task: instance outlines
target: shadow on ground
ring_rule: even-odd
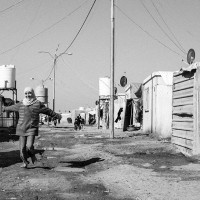
[[[4,152],[0,152],[0,168],[8,167],[15,164],[20,163],[22,162],[20,156],[20,151],[18,150],[14,150],[12,151]],[[40,154],[41,156],[44,151],[45,150],[43,150],[35,150],[35,154]]]
[[[141,151],[131,154],[115,155],[124,158],[128,163],[133,164],[138,166],[142,166],[143,164],[148,163],[150,164],[149,168],[151,168],[155,170],[159,170],[160,168],[162,170],[161,166],[166,166],[167,169],[173,166],[177,166],[186,165],[190,163],[198,163],[198,160],[188,157],[185,156],[181,153],[177,153],[175,154],[170,152],[164,151],[162,150],[164,149],[160,149],[148,150],[148,149],[145,151]]]
[[[21,163],[20,155],[19,154],[19,150],[13,150],[15,151],[4,152],[0,152],[0,168],[8,167],[9,166],[13,165],[17,163]]]
[[[15,135],[15,129],[11,129],[3,130],[0,129],[0,142],[5,142],[14,141],[18,141],[19,140],[19,136]]]
[[[88,160],[82,161],[60,161],[60,163],[66,163],[71,164],[67,166],[69,167],[76,168],[81,168],[89,165],[94,163],[103,161],[105,160],[98,157],[96,158],[92,158]]]

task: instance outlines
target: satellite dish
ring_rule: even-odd
[[[188,64],[192,64],[194,62],[195,58],[195,53],[194,49],[190,49],[187,54],[187,60]]]
[[[124,87],[127,85],[127,80],[126,76],[122,76],[120,80],[120,84],[123,88]]]

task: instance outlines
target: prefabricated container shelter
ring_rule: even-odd
[[[98,106],[99,104],[98,118],[98,128],[101,127],[104,129],[108,129],[109,127],[109,111],[110,93],[110,77],[102,77],[104,78],[99,78],[99,99]]]
[[[153,73],[146,78],[143,82],[143,132],[146,133],[151,133],[160,138],[167,138],[171,137],[172,111],[172,94],[173,76],[173,72],[163,71],[159,71]]]
[[[184,69],[183,67],[179,72],[174,72],[173,77],[173,106],[172,127],[172,142],[180,151],[186,155],[195,155],[200,153],[200,63],[197,62],[192,64],[188,67]]]
[[[124,93],[119,93],[118,92],[117,97],[114,101],[114,127],[118,129],[122,129],[123,128],[124,120],[124,113],[126,100],[125,95]]]
[[[130,127],[137,126],[138,123],[136,118],[137,112],[137,107],[136,105],[139,100],[142,97],[140,96],[139,98],[137,94],[140,89],[141,91],[141,83],[135,83],[133,82],[129,84],[125,89],[126,100],[125,105],[125,111],[123,130],[124,131],[128,130]]]
[[[72,113],[62,113],[62,118],[60,122],[60,124],[65,125],[66,125],[72,124]]]

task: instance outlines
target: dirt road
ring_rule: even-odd
[[[115,139],[109,139],[109,133],[94,128],[88,127],[81,131],[75,131],[71,128],[56,128],[42,127],[40,130],[40,135],[36,140],[35,146],[38,162],[34,165],[30,164],[27,170],[20,168],[21,162],[18,149],[18,139],[12,135],[10,138],[0,137],[0,199],[4,200],[8,199],[27,200],[59,200],[66,199],[73,200],[78,199],[83,200],[113,200],[117,199],[152,200],[200,200],[200,164],[198,159],[191,158],[187,158],[173,149],[170,143],[162,141],[158,141],[148,136],[133,132],[127,132],[123,133],[117,129]]]

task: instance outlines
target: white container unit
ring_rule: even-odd
[[[3,65],[1,66],[0,67],[0,88],[5,89],[10,89],[15,88],[16,72],[15,66],[13,65]]]
[[[169,72],[162,71],[158,72],[154,72],[143,81],[143,129],[144,133],[152,133],[161,138],[166,138],[171,137],[172,127],[171,129],[172,123],[172,94],[173,76],[173,72]]]

